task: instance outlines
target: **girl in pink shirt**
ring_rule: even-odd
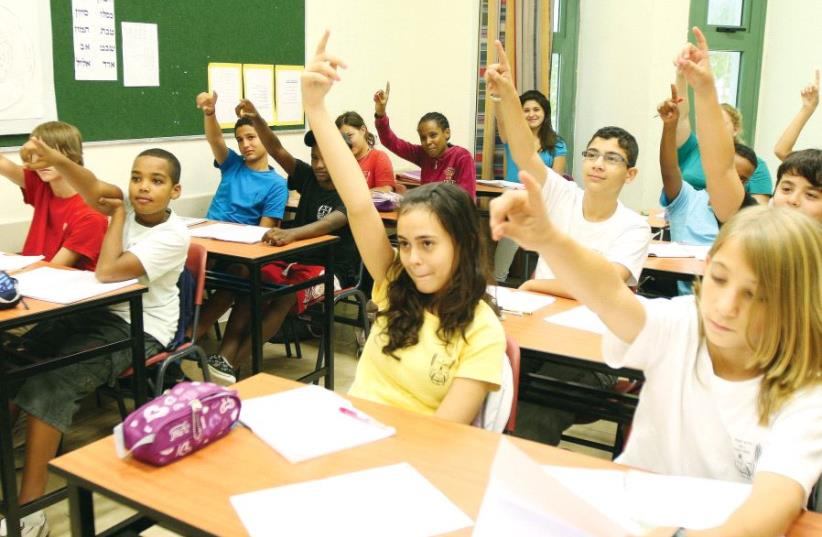
[[[474,161],[470,152],[464,148],[450,144],[450,128],[447,118],[439,112],[430,112],[422,116],[417,127],[421,145],[413,144],[396,136],[390,127],[386,109],[391,85],[387,85],[385,90],[379,90],[374,94],[375,110],[375,124],[381,143],[388,149],[397,155],[421,167],[421,183],[442,182],[455,183],[469,193],[476,200],[476,171]]]

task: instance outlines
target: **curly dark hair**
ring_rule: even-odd
[[[388,307],[377,315],[386,317],[388,341],[382,351],[396,359],[395,350],[417,345],[426,310],[436,315],[439,320],[437,335],[442,342],[449,343],[455,336],[464,337],[466,330],[473,320],[476,307],[480,301],[485,301],[496,310],[486,292],[486,285],[491,281],[488,250],[488,240],[480,225],[479,216],[474,202],[466,192],[454,184],[438,182],[411,189],[403,199],[398,210],[398,219],[411,210],[422,209],[431,211],[437,218],[452,240],[455,250],[453,274],[447,284],[435,294],[425,294],[418,291],[413,281],[404,268],[398,255],[389,269]]]

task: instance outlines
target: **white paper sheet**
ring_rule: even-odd
[[[73,36],[76,80],[117,80],[117,53],[115,15],[115,5],[114,0],[72,0]]]
[[[303,123],[303,112],[300,79],[303,70],[303,66],[294,66],[278,65],[275,67],[276,109],[276,125],[294,125]]]
[[[222,128],[231,128],[236,121],[235,107],[242,98],[242,64],[208,63],[208,83],[210,92],[216,92],[218,98],[215,112],[218,122]]]
[[[137,283],[138,279],[132,279],[120,282],[110,283],[102,283],[97,280],[93,272],[77,270],[67,270],[48,267],[42,267],[13,275],[18,279],[19,291],[23,296],[55,303],[68,304],[96,296]]]
[[[184,217],[178,215],[178,218],[183,221],[183,222],[187,227],[191,227],[207,221],[208,220],[204,218],[192,217]]]
[[[233,496],[231,502],[251,537],[266,537],[274,535],[303,536],[331,535],[336,536],[379,537],[388,536],[409,537],[438,535],[469,527],[473,521],[407,462],[337,476],[325,479],[294,484]],[[321,515],[316,510],[317,506],[321,506]]]
[[[35,126],[45,121],[57,119],[56,106],[53,78],[50,2],[46,0],[0,0],[0,97],[0,135],[29,133]]]
[[[539,466],[511,442],[503,437],[500,442],[491,470],[491,474],[473,533],[474,537],[496,537],[502,535],[515,535],[519,537],[543,536],[592,537],[626,537],[629,532],[616,521],[608,517],[542,470]]]
[[[555,298],[551,296],[499,286],[492,285],[487,287],[487,291],[490,296],[494,298],[498,307],[506,312],[510,312],[515,314],[520,313],[529,315],[540,309],[549,305],[555,302]]]
[[[235,224],[223,223],[216,223],[205,226],[201,226],[190,230],[191,237],[208,238],[225,241],[251,244],[260,242],[269,228],[257,226]]]
[[[9,272],[19,270],[39,261],[45,258],[43,256],[32,256],[10,255],[5,255],[0,251],[0,270]]]
[[[685,527],[693,529],[705,529],[721,525],[728,517],[750,494],[751,486],[746,484],[706,479],[661,475],[638,471],[611,471],[549,466],[543,466],[543,470],[559,481],[578,496],[582,497],[636,535],[641,535],[657,527]]]
[[[155,87],[160,85],[159,72],[158,24],[148,23],[121,22],[123,65],[123,84],[127,87]]]
[[[299,462],[393,436],[396,429],[380,423],[354,408],[350,401],[324,388],[309,385],[284,392],[243,401],[240,419],[259,437],[292,463]]]
[[[652,242],[649,247],[648,256],[672,258],[682,258],[693,257],[701,260],[705,260],[711,245],[689,245],[676,242],[661,242]]]
[[[525,186],[522,184],[517,182],[502,180],[487,180],[477,179],[476,182],[487,186],[494,186],[508,189],[519,190],[524,190]]]
[[[274,65],[243,64],[243,71],[244,98],[250,100],[255,106],[260,116],[270,125],[274,124],[275,111],[274,108]]]
[[[546,317],[544,321],[572,328],[583,330],[600,334],[604,334],[607,330],[605,324],[600,320],[598,316],[585,306],[580,306]]]

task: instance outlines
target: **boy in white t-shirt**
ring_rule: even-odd
[[[21,149],[21,155],[28,168],[54,167],[93,209],[111,217],[94,274],[102,282],[114,282],[136,278],[149,289],[142,299],[146,357],[158,353],[171,342],[176,332],[179,314],[179,296],[177,282],[186,260],[190,237],[185,225],[168,206],[170,201],[180,196],[180,165],[174,155],[161,149],[148,149],[136,157],[132,168],[127,200],[118,187],[99,180],[87,169],[75,163],[37,139],[32,139]],[[78,401],[101,385],[113,380],[132,363],[130,349],[124,349],[44,373],[26,380],[13,399],[13,418],[22,411],[28,414],[26,456],[19,501],[25,503],[40,497],[45,491],[48,461],[55,456],[60,440],[70,425]],[[41,356],[67,355],[121,340],[130,336],[130,318],[128,305],[117,305],[109,308],[65,317],[37,325],[24,339],[24,349]],[[47,535],[48,528],[43,511],[38,511],[22,519],[23,535]],[[0,535],[6,535],[4,520]]]
[[[517,100],[502,99],[497,108],[508,127],[508,140],[516,166],[532,175],[541,184],[543,201],[552,225],[581,244],[603,255],[610,263],[610,270],[629,286],[637,286],[651,239],[650,227],[645,218],[625,206],[617,199],[624,185],[634,180],[637,174],[638,143],[631,134],[619,127],[603,127],[594,134],[583,152],[583,189],[574,182],[569,182],[544,164],[535,150],[532,136]],[[552,445],[560,444],[562,432],[576,422],[576,413],[522,401],[519,407],[515,434]],[[584,368],[532,360],[523,360],[522,371],[526,374],[533,372],[566,382],[585,385],[605,390],[611,389],[617,380],[615,376],[598,373]],[[533,279],[523,283],[521,289],[566,297],[575,298],[567,289],[565,283],[556,277],[541,256]],[[498,43],[499,70],[513,89],[508,63],[502,46]]]

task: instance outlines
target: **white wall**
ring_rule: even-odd
[[[757,120],[755,150],[768,164],[775,182],[779,162],[773,153],[773,146],[801,105],[800,90],[813,81],[813,69],[822,68],[822,40],[819,33],[819,22],[822,17],[822,4],[817,0],[779,0],[779,2],[769,2],[767,15]],[[822,118],[818,111],[809,121],[795,145],[795,149],[822,148]]]
[[[622,127],[635,136],[639,144],[638,178],[622,190],[621,201],[635,210],[646,210],[657,206],[661,183],[658,156],[661,122],[655,117],[657,104],[670,94],[669,84],[676,78],[672,60],[687,40],[689,2],[682,0],[582,0],[580,7],[579,47],[574,145],[575,151],[581,152],[594,132],[601,127],[609,125]],[[581,177],[581,157],[575,157],[574,176]]]
[[[453,143],[472,148],[475,123],[476,66],[479,0],[462,0],[447,2],[436,0],[415,0],[411,2],[374,2],[370,0],[306,0],[306,53],[310,59],[320,35],[327,27],[332,33],[329,50],[345,59],[350,67],[341,73],[343,79],[329,96],[329,107],[332,113],[353,109],[361,113],[373,131],[373,93],[388,80],[392,82],[391,99],[388,110],[395,133],[413,141],[416,137],[416,125],[420,115],[433,110],[441,111],[450,119]],[[209,148],[204,139],[150,143],[87,144],[85,148],[85,164],[101,178],[125,187],[133,159],[141,150],[158,145],[172,152],[181,160],[183,195],[174,205],[181,214],[203,215],[219,180],[219,173],[213,166]],[[31,212],[23,203],[19,190],[7,181],[0,181],[0,199],[4,205],[0,217],[0,251],[15,251],[22,246]],[[281,136],[283,143],[295,156],[308,159],[301,132]],[[398,159],[393,162],[400,169],[413,166]],[[1,149],[3,153],[19,163],[16,153]],[[199,114],[191,95],[191,114]],[[228,135],[229,147],[236,147],[236,142]]]

